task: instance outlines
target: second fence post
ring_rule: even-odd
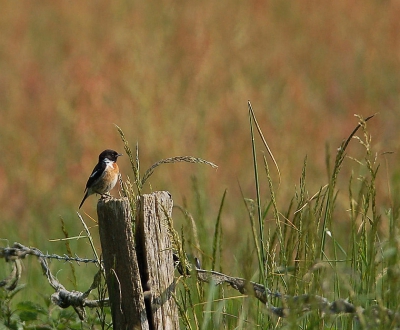
[[[150,326],[153,330],[169,329],[179,329],[179,319],[178,310],[174,299],[172,295],[175,291],[174,266],[172,246],[170,236],[168,230],[168,218],[171,218],[173,203],[171,195],[167,192],[161,191],[146,195],[141,195],[137,205],[137,210],[135,236],[138,256],[138,261],[141,269],[142,283],[144,283],[144,288],[149,294],[150,298],[145,300]]]

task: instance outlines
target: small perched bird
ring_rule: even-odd
[[[93,170],[87,182],[85,190],[85,194],[79,208],[80,209],[87,197],[95,193],[99,194],[103,196],[113,189],[117,182],[119,174],[119,168],[116,162],[118,157],[123,155],[113,150],[106,149],[99,156],[99,161]]]

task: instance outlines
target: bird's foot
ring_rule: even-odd
[[[103,194],[101,194],[101,198],[99,199],[103,199],[101,200],[106,199],[112,198],[111,194],[107,193]]]

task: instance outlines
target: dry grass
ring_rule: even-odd
[[[238,181],[245,197],[255,198],[250,136],[248,131],[247,100],[251,101],[260,126],[279,166],[282,182],[276,192],[277,203],[287,205],[301,176],[304,157],[308,158],[306,200],[328,182],[324,144],[328,141],[331,155],[358,122],[353,116],[356,112],[364,117],[379,112],[369,126],[380,162],[389,169],[380,171],[376,180],[377,204],[382,206],[397,205],[389,193],[388,185],[395,193],[400,181],[399,133],[400,47],[398,35],[400,7],[395,1],[339,1],[319,3],[309,0],[297,2],[273,0],[267,1],[138,2],[113,1],[81,2],[30,1],[23,4],[7,1],[2,5],[0,44],[0,155],[0,205],[4,237],[42,248],[43,237],[61,237],[58,218],[61,214],[72,236],[74,227],[79,228],[75,215],[87,177],[95,164],[99,152],[106,148],[124,149],[114,124],[121,127],[128,141],[140,144],[142,169],[161,159],[182,155],[193,155],[219,164],[218,172],[205,166],[174,165],[160,167],[149,180],[153,190],[170,190],[176,204],[186,205],[204,233],[212,234],[221,198],[227,188],[221,220],[225,242],[246,242],[251,231],[242,230],[247,220]],[[348,159],[341,173],[347,180],[337,182],[337,189],[346,191],[351,170],[358,177],[358,164]],[[123,175],[132,175],[128,158],[122,157],[119,162]],[[348,147],[355,159],[363,154],[364,148],[354,143]],[[344,212],[336,217],[347,231],[349,215]],[[84,206],[89,214],[95,215],[94,198]],[[347,196],[335,202],[345,210],[349,207]],[[271,176],[276,188],[279,181],[271,165]],[[266,183],[260,195],[265,200],[269,195]],[[233,254],[233,250],[225,249],[224,253]],[[388,150],[396,153],[382,156]]]
[[[285,198],[300,174],[292,164],[301,162],[306,153],[312,161],[316,187],[325,179],[323,144],[328,141],[336,146],[354,124],[352,117],[355,112],[365,116],[381,111],[371,134],[380,137],[382,151],[396,150],[399,145],[397,130],[400,120],[396,113],[399,106],[399,66],[398,15],[400,8],[393,2],[382,4],[371,1],[351,3],[342,0],[322,5],[309,0],[295,5],[286,1],[254,2],[233,2],[171,3],[155,2],[143,4],[122,2],[78,3],[31,2],[23,6],[12,3],[5,3],[1,19],[0,96],[2,128],[0,133],[2,161],[0,167],[0,202],[4,220],[23,219],[28,222],[32,215],[46,216],[51,209],[57,214],[75,207],[86,178],[101,150],[108,147],[122,149],[113,122],[122,127],[129,141],[139,141],[143,164],[151,164],[160,159],[183,154],[193,154],[219,164],[218,174],[205,168],[196,170],[191,167],[165,169],[165,175],[151,178],[155,189],[170,189],[177,200],[190,189],[190,175],[199,174],[206,190],[221,193],[228,186],[228,206],[240,195],[235,179],[240,181],[247,195],[252,193],[252,177],[249,171],[249,141],[246,122],[247,109],[246,102],[250,99],[286,181],[279,197]],[[122,168],[128,171],[127,160],[120,159]],[[397,154],[390,157],[394,166],[399,159]]]

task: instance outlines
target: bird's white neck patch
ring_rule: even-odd
[[[107,164],[105,165],[112,165],[113,163],[114,162],[107,158],[104,158],[103,162]]]

